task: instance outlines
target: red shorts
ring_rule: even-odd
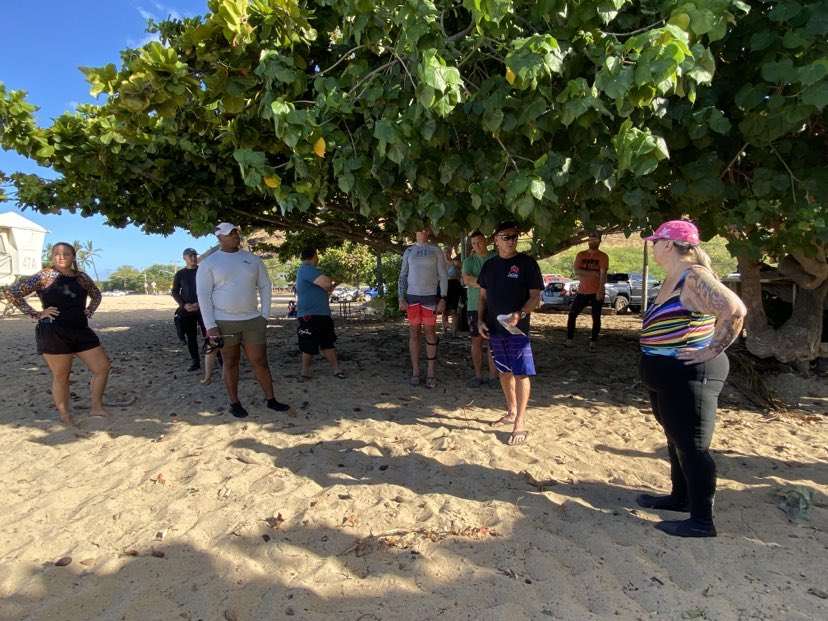
[[[435,326],[437,317],[435,308],[418,303],[409,303],[407,310],[407,319],[410,325],[415,326],[423,325],[426,326]]]

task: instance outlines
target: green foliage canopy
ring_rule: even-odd
[[[107,97],[100,106],[85,105],[39,129],[23,94],[0,87],[0,143],[60,172],[58,181],[13,174],[17,203],[45,211],[65,209],[104,214],[114,225],[139,224],[149,231],[167,233],[178,225],[203,234],[218,220],[231,219],[244,225],[308,231],[366,243],[382,249],[399,249],[399,236],[426,221],[452,237],[475,227],[490,230],[501,217],[516,218],[534,230],[544,253],[579,241],[591,227],[630,231],[682,213],[697,218],[708,237],[720,232],[751,253],[818,252],[828,237],[825,111],[828,95],[828,2],[713,0],[375,0],[210,0],[205,16],[152,24],[162,40],[122,54],[121,67],[83,68],[94,93]]]

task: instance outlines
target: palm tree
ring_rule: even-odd
[[[78,267],[84,271],[91,267],[95,277],[95,282],[99,281],[99,277],[96,268],[94,258],[100,258],[100,249],[95,248],[91,239],[84,243],[76,240],[72,243],[76,250],[76,260]]]

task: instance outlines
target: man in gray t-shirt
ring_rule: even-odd
[[[409,344],[412,368],[411,386],[417,386],[420,380],[419,360],[420,346],[420,325],[424,334],[426,342],[427,364],[426,386],[433,389],[436,385],[435,368],[437,353],[436,317],[445,309],[445,296],[448,289],[447,267],[444,255],[438,246],[427,243],[431,232],[430,227],[426,226],[416,232],[416,243],[406,249],[403,255],[398,287],[399,309],[406,313],[409,324]]]

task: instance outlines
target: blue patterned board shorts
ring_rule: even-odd
[[[502,373],[510,373],[516,376],[532,376],[536,375],[532,350],[529,337],[524,335],[511,335],[505,336],[491,336],[489,340],[494,362],[498,371]]]

